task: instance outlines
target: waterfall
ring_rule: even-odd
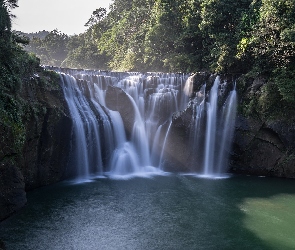
[[[235,121],[236,117],[237,103],[237,95],[235,87],[230,93],[227,99],[225,104],[222,109],[221,123],[220,127],[222,132],[221,135],[219,147],[219,153],[217,158],[216,167],[217,165],[216,173],[219,174],[223,173],[226,169],[228,165],[228,161],[229,157],[228,156],[230,153],[233,136]]]
[[[125,134],[123,122],[121,117],[119,113],[115,111],[112,111],[111,115],[114,126],[114,135],[116,142],[116,146],[111,158],[110,164],[111,166],[110,174],[118,176],[125,175],[130,173],[137,172],[139,168],[139,160],[134,147],[132,143],[127,141]]]
[[[190,139],[189,143],[191,146],[192,157],[191,160],[191,165],[199,165],[203,163],[204,159],[204,151],[203,147],[205,138],[204,134],[205,132],[204,128],[206,119],[205,114],[205,98],[206,92],[205,94],[206,85],[203,85],[200,90],[196,95],[196,96],[193,101],[193,106],[192,125],[190,133]]]
[[[164,154],[166,146],[167,140],[170,130],[172,123],[173,122],[170,122],[168,128],[167,132],[164,139],[163,146],[161,152],[159,163],[159,168],[162,169],[163,169],[164,161]]]
[[[136,73],[103,72],[91,70],[81,70],[57,69],[60,75],[62,87],[72,121],[72,137],[70,154],[68,166],[68,176],[83,180],[105,175],[115,178],[123,178],[131,176],[155,174],[164,171],[165,151],[170,133],[173,128],[173,114],[188,108],[189,98],[193,111],[189,142],[191,153],[191,171],[206,175],[223,174],[226,169],[233,133],[237,99],[235,89],[231,91],[221,110],[218,105],[220,78],[216,78],[208,98],[205,90],[207,85],[202,86],[199,92],[193,93],[193,79],[185,74],[148,73],[144,74]]]
[[[197,173],[206,177],[222,176],[226,171],[228,164],[228,158],[230,153],[233,136],[236,115],[237,103],[237,96],[235,88],[230,92],[224,104],[219,110],[218,103],[220,97],[219,88],[221,86],[220,77],[217,76],[210,91],[208,100],[206,103],[205,92],[205,84],[196,95],[193,101],[193,115],[190,136],[190,143],[192,158],[192,171]]]
[[[217,108],[218,86],[220,82],[220,81],[219,77],[216,77],[214,84],[210,92],[209,102],[206,103],[207,113],[206,134],[205,146],[204,163],[204,175],[209,175],[214,173],[214,156],[217,149],[215,148],[216,132],[217,112]]]
[[[79,88],[77,81],[74,77],[67,75],[61,75],[61,80],[65,97],[69,107],[70,114],[72,118],[73,124],[73,132],[74,140],[71,161],[72,159],[72,164],[76,164],[76,166],[74,175],[80,178],[85,179],[89,178],[90,172],[102,173],[102,163],[101,150],[98,120],[86,99],[83,92],[83,88]]]

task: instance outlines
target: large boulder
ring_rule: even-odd
[[[68,153],[70,149],[71,127],[72,122],[69,117],[61,113],[55,108],[47,107],[44,115],[33,117],[31,116],[28,120],[26,128],[26,138],[23,150],[23,155],[20,160],[20,164],[26,185],[26,190],[33,189],[42,186],[54,183],[63,179]]]
[[[106,105],[110,110],[117,111],[120,113],[125,129],[127,137],[128,138],[130,138],[132,134],[133,127],[135,120],[135,108],[133,104],[133,101],[130,96],[127,95],[125,91],[120,88],[116,87],[108,86],[108,88],[106,92]]]
[[[164,166],[165,170],[172,172],[191,172],[191,166],[190,162],[191,154],[190,146],[189,144],[190,128],[192,117],[193,110],[190,106],[183,111],[175,113],[173,116],[171,125],[166,139],[165,148],[165,153],[164,151],[166,161]]]
[[[238,80],[240,105],[239,109],[240,113],[236,122],[236,126],[233,150],[230,168],[232,172],[258,175],[282,177],[291,178],[295,178],[295,121],[294,114],[290,113],[289,116],[284,115],[284,110],[281,110],[281,115],[278,111],[269,110],[267,114],[263,109],[263,105],[266,101],[263,95],[264,91],[264,87],[270,86],[271,83],[266,76],[259,76],[255,78],[243,77]]]

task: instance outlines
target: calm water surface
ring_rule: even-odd
[[[104,249],[108,250],[115,249],[221,249],[295,249],[295,180],[236,176],[225,179],[204,179],[191,176],[169,175],[150,178],[136,178],[128,180],[97,179],[91,182],[74,185],[66,182],[36,190],[28,193],[28,205],[14,216],[0,224],[0,237],[6,244],[8,250],[34,249],[38,250],[47,249]]]

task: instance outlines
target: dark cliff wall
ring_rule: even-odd
[[[274,121],[260,120],[251,118],[247,118],[240,116],[237,121],[236,128],[236,134],[234,142],[234,153],[232,158],[231,171],[239,173],[244,173],[258,175],[275,176],[280,177],[295,178],[295,124],[280,120]]]
[[[22,93],[23,98],[30,104],[30,111],[25,118],[25,127],[26,135],[21,157],[19,159],[27,190],[53,183],[61,179],[64,173],[64,167],[67,160],[67,153],[69,148],[71,129],[71,120],[68,115],[67,106],[65,102],[62,90],[59,84],[59,78],[54,77],[53,79],[48,77],[46,83],[40,84],[40,77],[36,77],[31,84],[27,84]]]
[[[64,174],[69,147],[71,130],[71,121],[68,115],[67,107],[63,97],[62,89],[59,84],[59,76],[52,72],[48,72],[40,69],[35,74],[23,79],[22,86],[19,92],[13,96],[13,100],[19,104],[15,113],[19,115],[22,125],[11,123],[7,125],[3,122],[0,127],[1,148],[0,153],[0,220],[5,218],[25,204],[26,200],[25,190],[33,189],[42,186],[54,183],[62,179]]]

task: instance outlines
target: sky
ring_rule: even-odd
[[[28,33],[41,31],[43,30],[50,31],[57,29],[63,33],[70,35],[83,33],[87,29],[84,25],[89,19],[93,11],[101,7],[108,8],[112,0],[41,0],[18,0],[18,7],[11,12],[17,17],[12,20],[13,24],[12,29]]]

